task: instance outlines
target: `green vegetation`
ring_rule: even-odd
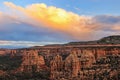
[[[42,71],[38,72],[31,73],[27,72],[22,72],[14,74],[10,73],[4,76],[0,76],[0,80],[49,80],[49,72],[47,71]]]
[[[0,56],[0,70],[2,70],[6,72],[4,75],[0,75],[0,80],[49,80],[49,75],[50,75],[48,71],[43,71],[45,70],[38,72],[22,72],[12,73],[12,70],[14,70],[18,68],[19,67],[20,67],[21,62],[22,64],[22,57],[20,56],[11,57],[9,56]]]
[[[0,56],[0,70],[8,71],[13,70],[19,67],[22,61],[22,57],[20,56],[15,57],[5,56]]]

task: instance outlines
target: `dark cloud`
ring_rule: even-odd
[[[100,16],[96,16],[92,19],[100,23],[111,24],[113,24],[120,23],[120,16],[116,16],[108,15],[98,15]]]
[[[112,33],[118,31],[119,29],[115,27],[118,26],[116,27],[120,26],[120,16],[104,15],[99,15],[92,18],[92,20],[93,22],[98,24],[98,26],[94,28],[97,30],[107,31]],[[115,30],[115,28],[116,28],[116,29]],[[118,30],[117,31],[117,29],[118,29]]]

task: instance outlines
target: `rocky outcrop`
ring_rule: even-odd
[[[75,50],[73,50],[70,54],[65,60],[65,71],[70,71],[71,75],[68,76],[77,77],[78,75],[78,73],[80,69],[80,62],[77,55]]]
[[[6,74],[6,72],[1,70],[0,71],[0,76],[5,76]]]
[[[7,49],[0,49],[0,56],[6,56],[7,54],[11,52],[11,50]]]
[[[55,56],[53,60],[50,61],[50,79],[53,79],[59,76],[61,71],[63,70],[63,61],[61,56],[60,55],[56,55],[58,56]]]
[[[71,77],[71,78],[79,76],[78,75],[78,73],[80,69],[80,62],[75,51],[72,51],[68,57],[64,60],[62,60],[62,57],[58,55],[53,58],[55,59],[51,60],[50,65],[50,74],[51,72],[50,78],[53,79],[67,78]]]
[[[7,50],[0,50],[0,55],[3,54],[1,55],[8,53],[7,55],[11,57],[9,60],[16,58],[18,59],[19,58],[15,56],[22,56],[22,65],[21,62],[19,64],[21,64],[19,68],[17,69],[17,71],[15,67],[13,71],[14,74],[20,71],[23,72],[31,72],[40,73],[40,71],[43,74],[42,77],[45,77],[43,73],[48,73],[47,77],[48,76],[49,76],[51,80],[111,80],[117,80],[119,79],[118,76],[120,72],[120,65],[119,67],[120,59],[120,36],[116,36],[114,37],[107,37],[100,40],[95,41],[83,42],[74,42],[62,45],[51,45],[36,47],[19,49]],[[4,75],[4,71],[0,70],[0,75]],[[44,69],[46,69],[46,65],[49,67],[47,68],[49,69],[45,70]],[[41,77],[41,74],[39,74],[39,76]],[[44,70],[45,71],[42,72],[43,69]],[[18,67],[20,65],[16,66]],[[11,70],[10,72],[12,72]],[[50,75],[49,73],[50,71]],[[48,78],[46,79],[48,80]],[[114,42],[116,43],[113,43]],[[35,76],[36,78],[36,75]]]
[[[45,62],[43,56],[38,55],[38,52],[33,50],[29,50],[31,51],[25,51],[23,57],[23,59],[21,60],[23,60],[20,68],[22,72],[23,71],[30,72],[34,72],[35,70],[35,72],[38,71],[39,71],[45,67]]]
[[[96,62],[94,54],[90,51],[89,50],[85,50],[81,55],[80,59],[82,67],[83,68],[89,68],[93,65],[92,64]]]
[[[4,55],[5,53],[6,55],[6,52],[2,50],[0,50],[0,56]]]
[[[83,71],[82,73],[82,69],[91,68],[94,62],[95,64],[96,62],[95,55],[93,54],[91,50],[87,50],[81,51],[83,52],[76,50],[78,49],[72,49],[72,50],[68,56],[63,60],[62,61],[62,57],[59,55],[55,56],[53,59],[52,61],[51,59],[50,66],[50,78],[53,79],[57,80],[64,79],[69,79],[71,78],[72,79],[80,77],[78,76],[82,77]]]

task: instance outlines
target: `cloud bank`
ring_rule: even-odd
[[[51,42],[40,42],[26,41],[12,41],[0,40],[0,47],[5,48],[3,47],[11,48],[16,48],[20,47],[18,48],[22,47],[21,48],[25,47],[36,46],[42,46],[48,44],[60,44],[62,43],[54,42],[55,43]],[[11,46],[12,46],[13,47],[11,47]]]

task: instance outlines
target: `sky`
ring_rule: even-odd
[[[73,41],[82,41],[97,40],[103,37],[111,35],[119,35],[120,33],[120,4],[120,0],[0,0],[0,48],[15,48],[26,47],[43,45],[50,44],[61,44]]]

